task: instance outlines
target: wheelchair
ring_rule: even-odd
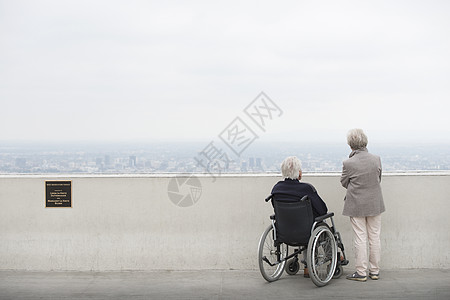
[[[340,234],[335,228],[333,219],[334,213],[329,213],[314,219],[311,204],[308,196],[304,196],[300,200],[292,201],[292,195],[275,194],[265,198],[266,202],[272,200],[275,214],[270,216],[272,224],[263,232],[258,245],[258,265],[263,278],[269,282],[277,281],[285,270],[290,275],[294,275],[300,270],[299,255],[304,255],[300,261],[308,268],[310,277],[314,284],[319,287],[327,285],[331,279],[339,278],[343,273],[343,266],[348,264]],[[290,254],[289,247],[293,247],[294,251]],[[331,227],[327,222],[331,222]]]

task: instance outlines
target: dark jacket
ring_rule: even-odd
[[[287,197],[279,197],[279,201],[299,201],[303,196],[307,195],[311,202],[314,217],[320,216],[326,214],[328,210],[325,203],[318,194],[316,190],[312,185],[307,183],[303,183],[298,180],[294,180],[286,178],[284,181],[279,181],[273,188],[271,193],[274,194],[284,195]]]

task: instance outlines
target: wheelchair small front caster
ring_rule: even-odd
[[[343,267],[339,265],[338,265],[335,270],[333,277],[333,279],[337,279],[341,277],[343,273]]]
[[[286,265],[285,269],[288,275],[293,275],[297,274],[300,268],[300,266],[298,261],[299,260],[294,258],[294,259],[289,260]]]

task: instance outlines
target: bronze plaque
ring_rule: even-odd
[[[45,181],[46,193],[46,207],[72,207],[72,197],[71,181]]]

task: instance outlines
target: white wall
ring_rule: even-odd
[[[239,176],[223,175],[215,180],[210,177],[200,177],[202,188],[201,198],[195,205],[183,208],[173,204],[168,197],[168,184],[172,177],[164,176],[70,176],[62,177],[48,176],[0,176],[0,269],[51,270],[143,270],[168,269],[257,269],[257,244],[261,233],[270,223],[268,217],[272,210],[270,203],[263,202],[273,186],[280,178],[276,176]],[[387,210],[383,215],[382,244],[382,268],[450,268],[450,223],[448,213],[450,206],[450,174],[392,174],[384,176],[382,184]],[[325,175],[305,175],[304,181],[312,183],[327,203],[330,211],[335,211],[335,224],[343,237],[348,257],[353,261],[352,234],[348,218],[341,215],[345,190],[340,186],[338,174]],[[72,180],[73,208],[45,208],[45,180]]]

